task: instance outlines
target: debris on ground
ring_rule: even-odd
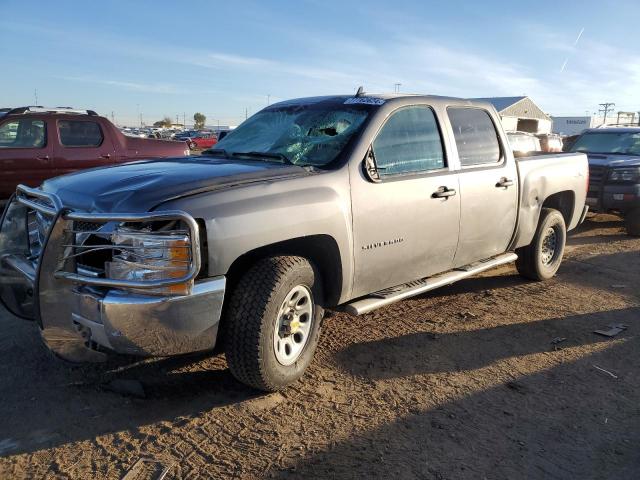
[[[618,379],[619,377],[613,373],[597,365],[593,364],[593,367],[600,371],[605,373],[615,379]]]
[[[613,284],[609,287],[616,289],[620,289],[627,288],[627,285],[623,284]]]
[[[140,458],[126,473],[122,479],[123,480],[163,480],[167,475],[172,465],[166,466],[161,461],[151,458]]]
[[[469,311],[465,311],[463,312],[459,312],[458,314],[462,319],[475,318],[477,317],[477,315]]]
[[[146,398],[144,388],[141,382],[137,380],[119,379],[114,379],[108,383],[103,386],[106,390],[124,395],[129,396],[140,398]]]
[[[551,342],[555,351],[560,350],[558,349],[562,348],[557,345],[567,340],[567,338],[563,337],[555,337]]]
[[[609,324],[607,329],[599,329],[594,331],[594,333],[608,337],[612,337],[627,329],[627,325],[621,324]]]

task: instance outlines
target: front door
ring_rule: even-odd
[[[460,204],[458,174],[449,168],[440,130],[432,109],[426,105],[401,107],[391,114],[371,145],[381,182],[375,183],[366,178],[361,168],[353,169],[351,177],[355,267],[353,297],[359,296],[451,269],[458,239]]]
[[[52,143],[48,137],[47,122],[43,119],[26,114],[19,117],[8,118],[0,124],[0,200],[10,197],[15,191],[17,184],[23,184],[33,187],[39,186],[44,180],[55,175],[52,165]]]
[[[518,182],[517,169],[513,157],[506,155],[505,150],[501,145],[494,122],[486,109],[451,107],[447,109],[461,165],[459,181],[461,201],[460,236],[454,263],[456,267],[465,265],[503,253],[507,250],[513,235],[517,219],[518,197]]]

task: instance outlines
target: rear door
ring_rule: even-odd
[[[460,163],[460,173],[459,177],[461,206],[459,243],[454,262],[455,268],[505,252],[509,245],[516,225],[518,204],[518,184],[517,169],[513,156],[507,153],[508,143],[502,143],[493,119],[486,109],[468,107],[448,107],[447,112],[451,125]]]
[[[69,119],[59,118],[56,123],[57,139],[54,155],[54,164],[59,175],[88,168],[113,164],[116,160],[116,154],[113,144],[98,119],[88,117],[87,119]]]
[[[51,133],[47,127],[46,119],[26,114],[18,117],[14,116],[0,121],[0,199],[6,199],[13,193],[18,184],[25,184],[33,187],[38,186],[46,179],[55,175],[52,165],[52,148]]]
[[[362,172],[362,162],[352,168],[351,181],[355,269],[353,297],[355,297],[431,275],[451,268],[458,239],[460,204],[457,173],[449,168],[440,128],[433,110],[429,105],[410,105],[393,111],[382,126],[371,145],[380,177],[379,184],[368,180]]]

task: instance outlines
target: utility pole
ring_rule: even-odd
[[[398,93],[400,92],[400,88],[402,84],[400,83],[395,83],[394,86],[394,93]]]
[[[186,112],[183,112],[183,130],[186,130]]]
[[[35,105],[36,107],[38,104],[38,100],[37,89],[34,89]]]
[[[112,110],[111,112],[111,117],[112,123],[116,124],[115,123],[114,117],[114,113]]]
[[[603,108],[598,109],[600,114],[601,111],[603,114],[603,123],[601,124],[605,125],[606,124],[607,116],[608,112],[613,109],[614,106],[615,108],[615,103],[611,102],[605,102],[607,103],[602,103],[598,105]]]
[[[140,114],[140,128],[142,128],[143,124],[142,115],[142,111]]]
[[[245,121],[248,117],[248,109],[249,108],[245,107]]]
[[[267,106],[270,105],[270,96],[272,95],[268,94],[267,97]]]

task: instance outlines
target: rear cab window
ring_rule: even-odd
[[[21,119],[9,120],[0,125],[0,148],[45,148],[47,135],[45,121],[31,118],[19,118]]]
[[[59,120],[57,123],[60,142],[63,147],[98,147],[103,143],[104,137],[99,123],[94,121],[76,120]]]
[[[502,159],[500,144],[497,131],[492,119],[487,111],[479,108],[449,107],[447,113],[452,127],[460,161],[462,167],[483,165],[500,163]]]
[[[393,113],[382,127],[373,143],[373,152],[380,177],[395,175],[410,174],[440,170],[446,167],[445,157],[442,139],[433,110],[427,105],[416,105],[401,108]]]

